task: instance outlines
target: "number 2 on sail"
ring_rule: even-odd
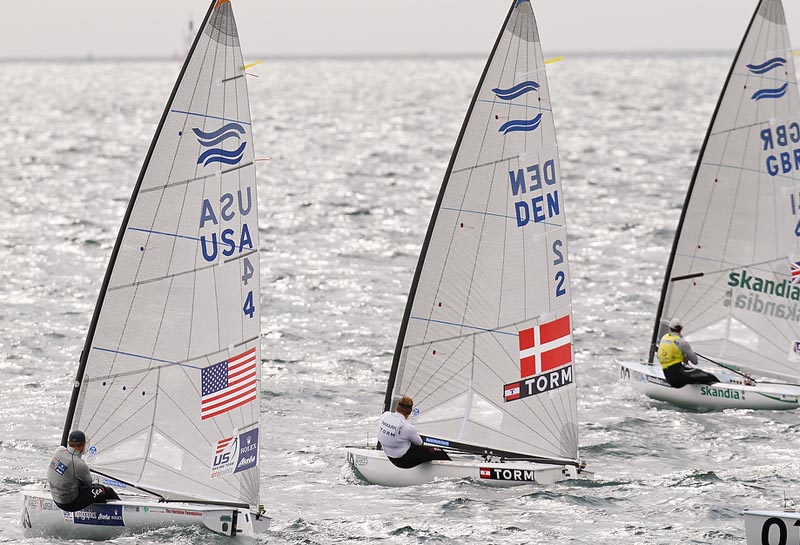
[[[554,279],[557,282],[555,292],[557,298],[566,294],[565,284],[566,278],[564,271],[560,270],[555,273]],[[559,238],[553,242],[552,249],[555,256],[554,265],[560,265],[564,263],[564,257],[560,248],[563,246],[563,242]]]

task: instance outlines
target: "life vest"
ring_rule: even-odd
[[[658,359],[661,365],[662,369],[666,369],[672,366],[684,362],[684,355],[681,349],[677,346],[676,341],[680,339],[680,336],[671,333],[667,333],[662,338],[659,344],[657,353]]]

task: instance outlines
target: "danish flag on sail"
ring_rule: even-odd
[[[520,361],[520,378],[536,375],[556,368],[571,362],[572,356],[570,314],[550,322],[547,322],[519,332]]]

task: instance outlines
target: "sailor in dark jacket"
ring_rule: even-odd
[[[87,446],[86,435],[81,431],[75,430],[70,433],[67,447],[60,446],[56,450],[48,468],[47,475],[52,497],[57,506],[66,511],[78,511],[93,503],[104,503],[108,500],[119,500],[118,496],[112,488],[92,483],[92,479],[88,465],[80,458]]]

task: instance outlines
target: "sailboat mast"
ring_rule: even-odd
[[[118,257],[124,235],[126,230],[140,189],[158,140],[178,90],[193,54],[201,37],[201,31],[197,32],[166,105],[146,156],[133,191],[114,245],[98,297],[83,349],[81,353],[77,372],[72,391],[61,440],[62,446],[67,446],[68,439],[79,397],[82,383],[94,336],[114,266]],[[203,30],[220,0],[212,0],[203,22],[199,28]]]
[[[384,411],[391,411],[392,396],[409,320],[424,264],[434,229],[451,173],[470,119],[481,89],[509,21],[519,0],[513,0],[505,21],[501,28],[474,93],[452,153],[434,208],[420,253],[398,336],[384,402]]]
[[[723,100],[746,40],[749,35],[757,15],[764,0],[760,0],[757,6],[737,51],[720,94],[700,151],[686,195],[678,225],[676,231],[664,278],[651,341],[648,356],[648,361],[652,362],[655,355],[662,330],[662,316],[669,287],[672,280],[672,271],[680,237],[700,167]]]

